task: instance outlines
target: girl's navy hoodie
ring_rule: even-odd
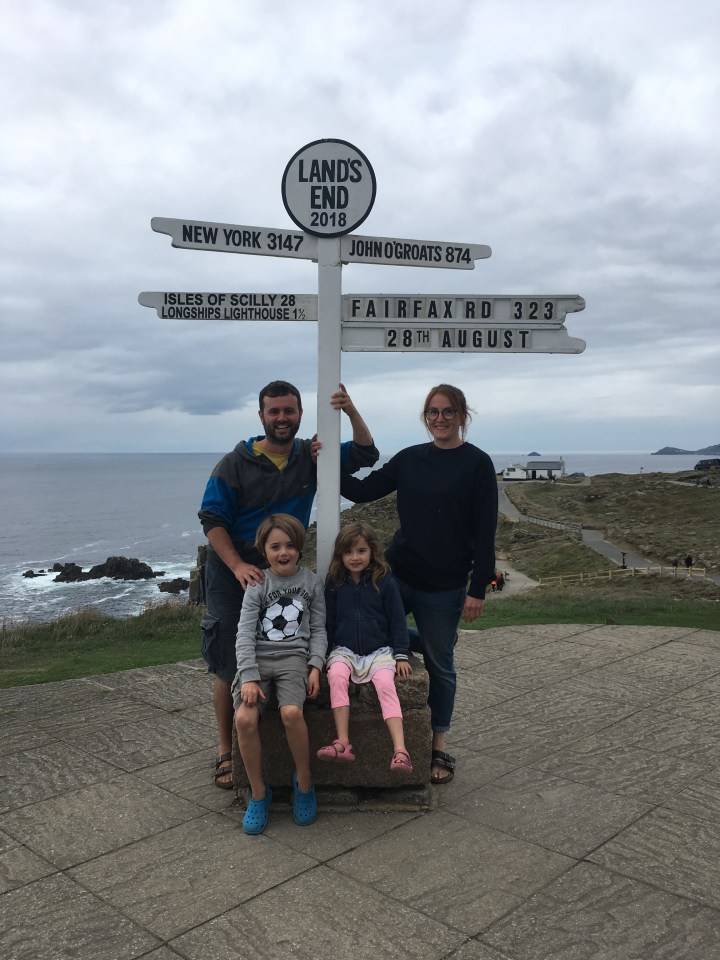
[[[391,647],[395,660],[408,660],[409,640],[407,624],[403,605],[398,588],[391,574],[381,577],[375,587],[369,575],[365,574],[357,584],[349,578],[339,586],[329,581],[325,587],[327,619],[328,654],[334,647],[344,646],[360,656],[369,654],[382,647]]]

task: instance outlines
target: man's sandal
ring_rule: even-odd
[[[316,754],[319,759],[323,761],[328,761],[351,762],[356,760],[352,746],[348,741],[344,741],[336,738],[332,743],[319,749]]]
[[[439,767],[448,772],[448,776],[442,776],[437,773],[431,773],[430,782],[434,784],[445,784],[450,782],[454,778],[455,758],[445,752],[433,749],[431,755],[431,766]]]
[[[258,835],[263,833],[267,824],[269,813],[269,808],[272,801],[272,789],[266,784],[266,796],[261,800],[256,800],[251,797],[248,803],[243,819],[243,832],[252,835]]]
[[[410,756],[407,750],[403,748],[399,748],[394,751],[389,768],[392,771],[411,772],[413,769],[413,765],[411,761]]]
[[[317,801],[314,786],[311,786],[309,791],[304,792],[299,789],[296,772],[293,772],[293,813],[296,824],[301,825],[309,825],[313,823],[317,816]]]
[[[221,789],[233,789],[232,774],[232,756],[229,752],[221,755],[216,758],[215,765],[214,782],[217,787]],[[229,782],[220,782],[220,779],[229,775],[231,778]]]

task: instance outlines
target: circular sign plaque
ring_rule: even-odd
[[[350,233],[366,219],[373,206],[376,193],[376,181],[373,169],[365,155],[355,146],[344,140],[326,139],[311,142],[299,150],[286,165],[282,180],[282,199],[289,216],[304,232],[321,237],[336,237]]]

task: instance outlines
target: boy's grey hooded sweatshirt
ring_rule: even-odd
[[[322,670],[327,649],[326,614],[323,584],[317,574],[300,566],[293,576],[278,576],[266,569],[264,582],[247,588],[240,616],[236,642],[237,672],[233,687],[252,681],[260,681],[261,677],[256,655],[279,653],[305,653],[309,670],[312,666]]]

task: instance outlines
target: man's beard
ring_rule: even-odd
[[[263,421],[263,425],[265,432],[266,438],[272,442],[278,444],[283,444],[292,442],[300,427],[300,423],[294,425],[289,422],[286,425],[290,428],[282,434],[276,433],[277,423],[274,428]]]

